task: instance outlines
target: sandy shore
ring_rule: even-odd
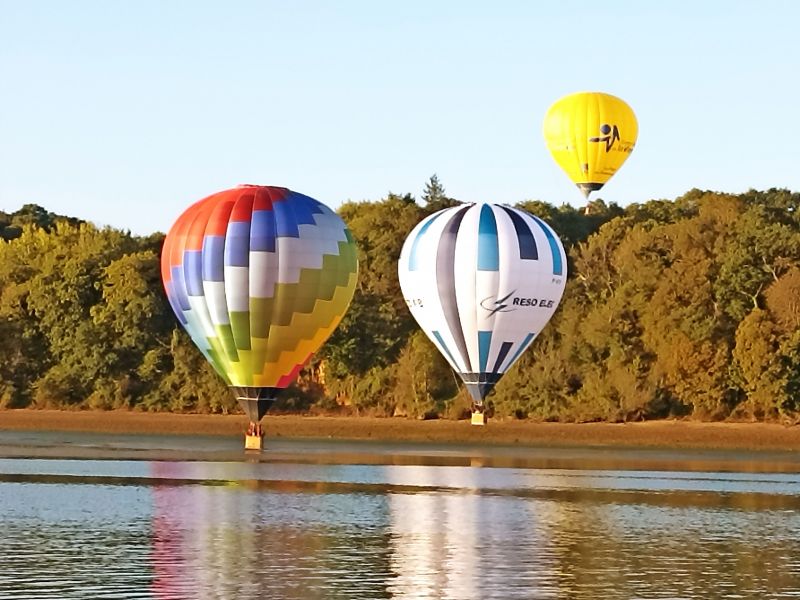
[[[478,443],[498,445],[517,444],[529,446],[615,446],[638,447],[771,450],[800,450],[800,426],[789,427],[771,424],[719,423],[701,423],[677,421],[661,421],[621,424],[598,423],[582,424],[537,423],[521,421],[492,421],[485,427],[471,426],[468,422],[440,420],[420,421],[396,418],[278,416],[268,415],[263,421],[268,437],[362,439],[393,441]],[[247,420],[241,415],[185,415],[118,411],[106,412],[80,412],[37,410],[0,410],[0,430],[76,431],[109,433],[211,435],[233,436],[242,434]]]

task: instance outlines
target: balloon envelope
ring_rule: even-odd
[[[354,292],[357,275],[356,246],[342,219],[319,201],[281,187],[241,186],[214,194],[192,205],[178,218],[165,239],[161,262],[163,282],[171,305],[182,326],[222,378],[233,390],[253,422],[258,421],[275,398],[276,393],[290,384],[314,352],[324,343],[343,317]]]
[[[582,92],[565,96],[554,103],[547,112],[544,120],[543,131],[547,147],[557,163],[587,197],[593,191],[599,190],[616,172],[632,152],[638,136],[638,124],[632,109],[623,100],[608,94],[597,92]]]
[[[464,381],[476,404],[482,404],[484,397],[531,343],[555,312],[563,293],[567,276],[566,254],[555,232],[540,219],[521,210],[501,205],[482,203],[452,207],[433,214],[422,221],[411,231],[403,246],[399,262],[399,280],[407,304],[420,326]]]

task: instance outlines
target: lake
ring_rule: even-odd
[[[800,455],[788,452],[765,453],[581,448],[529,448],[270,439],[263,454],[244,453],[239,437],[142,436],[0,431],[0,599],[256,599],[501,599],[800,598]]]

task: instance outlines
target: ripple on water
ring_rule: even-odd
[[[707,473],[673,477],[676,484],[654,474],[412,466],[283,465],[277,472],[261,466],[244,472],[240,465],[179,465],[88,463],[64,465],[61,474],[37,475],[34,469],[0,478],[0,599],[15,600],[152,598],[162,600],[194,598],[367,599],[489,599],[794,598],[800,588],[800,516],[791,478]]]

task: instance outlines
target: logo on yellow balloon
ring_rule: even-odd
[[[605,142],[605,149],[607,153],[610,151],[614,143],[620,140],[620,136],[618,128],[616,125],[602,124],[600,127],[601,136],[588,138],[590,142],[598,143]]]

